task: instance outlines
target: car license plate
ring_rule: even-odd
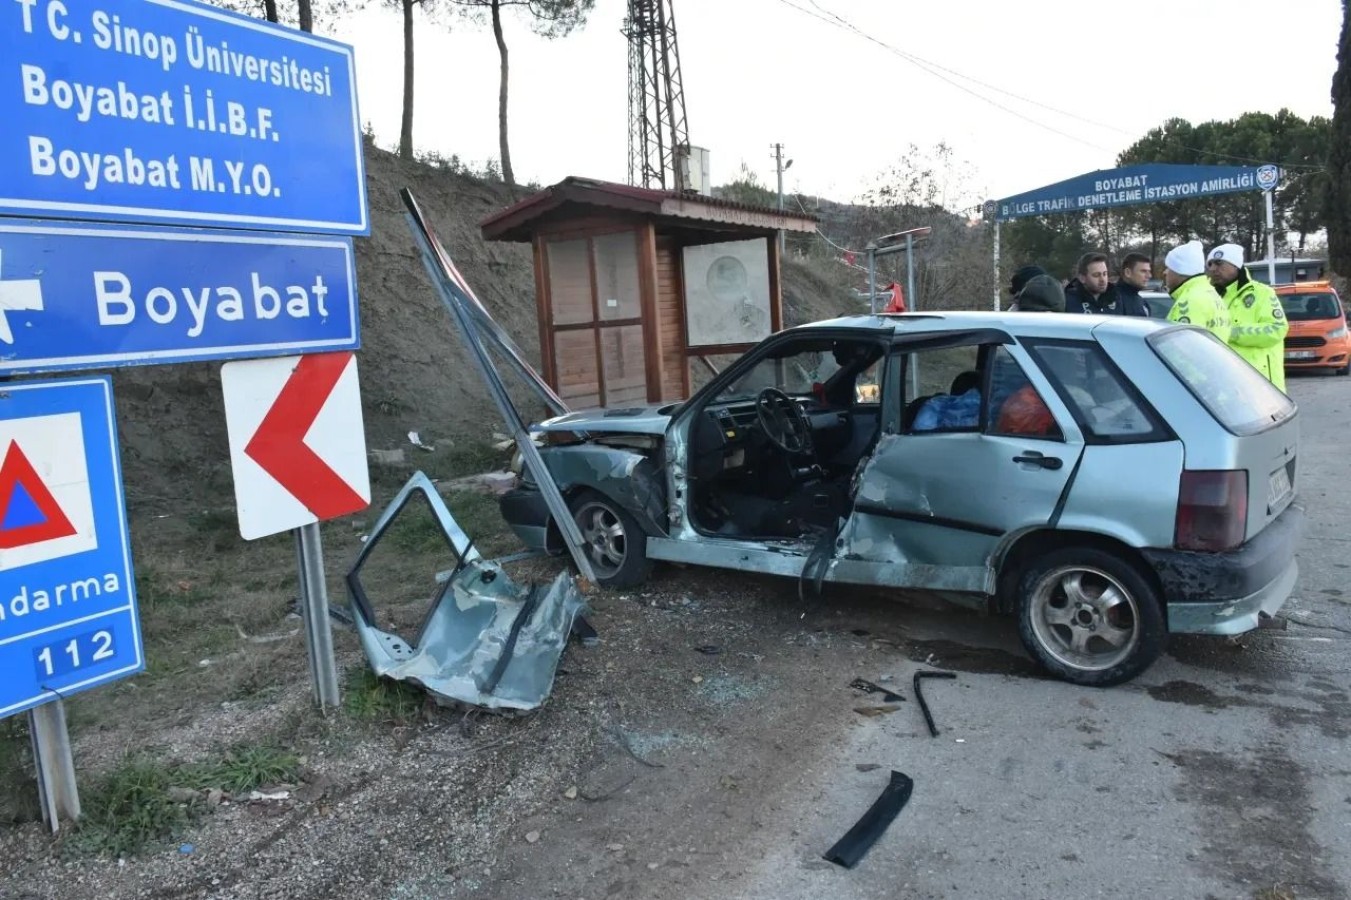
[[[1283,466],[1271,473],[1269,481],[1269,506],[1276,506],[1292,489],[1287,469]]]
[[[1308,359],[1315,358],[1318,354],[1314,351],[1309,351],[1288,351],[1284,354],[1286,359]]]

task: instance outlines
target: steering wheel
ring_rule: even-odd
[[[768,440],[776,447],[790,454],[811,453],[813,444],[811,426],[801,407],[789,396],[777,388],[767,387],[756,396],[755,407],[760,426]]]

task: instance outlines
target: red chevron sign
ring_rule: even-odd
[[[357,512],[369,506],[370,493],[355,355],[348,352],[227,363],[222,372],[241,534],[250,539]]]

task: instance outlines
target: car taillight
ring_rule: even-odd
[[[1195,471],[1185,470],[1181,476],[1174,545],[1179,549],[1210,552],[1230,550],[1242,544],[1246,530],[1248,495],[1248,474],[1245,470]]]

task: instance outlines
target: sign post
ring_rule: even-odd
[[[999,269],[1000,259],[1000,220],[996,217],[997,207],[997,202],[988,198],[982,205],[982,211],[985,222],[993,222],[993,279],[994,285],[992,309],[996,312],[1000,312],[1000,273]]]
[[[59,831],[61,817],[73,821],[78,819],[81,813],[73,757],[62,699],[58,699],[29,710],[29,726],[43,818],[53,833]]]
[[[1274,191],[1279,179],[1279,168],[1273,165],[1264,165],[1258,168],[1256,179],[1259,187],[1264,193],[1265,221],[1267,238],[1268,284],[1274,284],[1276,280],[1275,271],[1275,246],[1274,223]]]
[[[301,614],[305,630],[307,651],[316,701],[321,708],[337,707],[340,699],[336,662],[334,652],[320,530],[317,522],[295,528],[295,535],[298,563]]]
[[[339,695],[318,522],[359,511],[370,504],[370,488],[356,358],[350,351],[306,356],[231,362],[222,367],[222,383],[241,537],[252,540],[295,529],[302,609],[316,700],[322,708],[337,705]]]

